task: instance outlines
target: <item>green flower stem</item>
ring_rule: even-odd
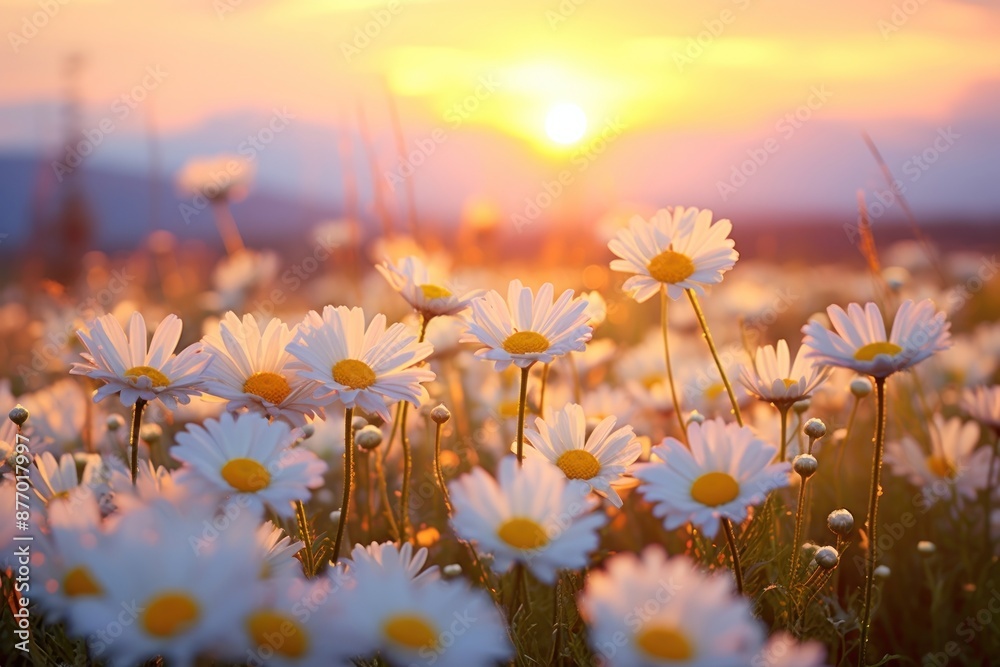
[[[866,561],[865,583],[862,612],[859,667],[865,667],[870,631],[875,562],[877,547],[877,515],[880,492],[880,478],[885,437],[886,413],[885,378],[875,378],[877,401],[877,413],[871,489],[867,519],[868,541],[868,557]]]
[[[732,405],[734,415],[738,424],[742,427],[744,424],[738,403],[731,383],[727,376],[710,332],[704,313],[701,308],[696,294],[690,287],[686,291],[703,332],[706,341],[709,347]]]
[[[353,427],[354,408],[350,407],[345,410],[345,442],[344,465],[344,490],[341,508],[341,512],[332,553],[331,561],[335,566],[338,562],[349,514],[352,488],[354,480],[354,459],[353,452],[354,446]]]
[[[131,472],[131,480],[134,487],[137,483],[138,467],[138,453],[139,435],[143,411],[147,402],[141,398],[136,401],[133,407],[133,414],[129,441],[131,454],[131,462],[130,466]]]
[[[521,369],[520,391],[519,395],[518,412],[518,418],[516,438],[516,453],[519,466],[523,464],[523,449],[524,435],[525,415],[527,400],[527,389],[530,366]]]
[[[687,431],[678,396],[672,371],[672,367],[671,356],[669,350],[669,338],[668,334],[669,330],[668,309],[669,302],[667,290],[665,284],[660,289],[661,297],[661,326],[667,373],[667,377],[670,389],[675,414],[677,419],[682,440],[687,444]]]
[[[742,596],[744,589],[743,575],[738,548],[733,528],[732,523],[728,518],[722,518],[722,523],[733,560],[733,569],[738,593]]]

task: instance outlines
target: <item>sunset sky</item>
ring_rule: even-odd
[[[168,177],[190,158],[236,153],[280,115],[282,129],[254,156],[257,187],[329,203],[343,202],[346,172],[353,173],[363,199],[370,199],[372,177],[358,129],[365,121],[385,186],[412,180],[422,212],[449,217],[471,204],[484,202],[509,216],[567,170],[567,192],[545,215],[680,203],[711,207],[729,213],[852,212],[859,187],[873,194],[883,183],[860,135],[869,131],[916,207],[930,214],[1000,214],[995,160],[1000,144],[1000,8],[997,4],[940,0],[803,2],[788,0],[727,0],[703,3],[593,0],[423,1],[108,0],[0,0],[0,21],[7,41],[0,56],[0,152],[60,154],[64,123],[58,106],[66,91],[65,59],[82,53],[81,85],[87,129],[110,117],[114,126],[84,165],[110,169],[148,169],[148,129],[154,128]],[[562,145],[546,133],[546,115],[559,103],[584,114],[587,128],[578,140]],[[423,153],[413,174],[402,177],[388,102],[391,96],[400,116],[406,150]],[[572,116],[554,116],[549,126],[575,122]],[[926,152],[933,165],[912,160]]]

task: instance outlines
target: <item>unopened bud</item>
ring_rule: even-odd
[[[874,569],[873,573],[874,577],[881,579],[887,579],[891,575],[891,571],[889,567],[884,565],[879,565]]]
[[[106,427],[108,431],[114,432],[118,430],[124,426],[125,422],[124,418],[120,415],[116,414],[112,414],[107,417],[106,423]]]
[[[827,524],[829,529],[834,533],[841,537],[847,537],[853,531],[854,525],[854,517],[847,509],[838,509],[833,511],[828,515]]]
[[[830,570],[836,567],[839,562],[839,554],[837,550],[830,546],[825,546],[818,549],[814,555],[814,559],[818,566],[826,570]]]
[[[357,431],[361,429],[369,424],[368,420],[363,417],[359,416],[354,416],[352,420],[352,430]]]
[[[442,574],[447,578],[452,578],[460,576],[462,573],[462,569],[461,565],[457,564],[447,564],[442,569]]]
[[[821,419],[815,418],[811,418],[806,423],[803,430],[808,437],[814,439],[818,439],[824,437],[827,431],[825,423]]]
[[[936,545],[932,542],[923,540],[918,542],[917,547],[918,552],[923,555],[933,555],[936,551]]]
[[[369,424],[357,431],[354,436],[354,441],[357,446],[362,449],[368,451],[376,449],[382,442],[383,438],[382,431],[378,428]]]
[[[810,399],[806,398],[796,402],[792,406],[794,411],[798,414],[802,414],[809,410],[811,403]]]
[[[161,425],[154,423],[142,424],[139,435],[140,439],[152,445],[157,443],[161,440],[163,432]]]
[[[792,469],[804,479],[807,479],[815,473],[818,467],[818,462],[815,457],[809,454],[800,454],[793,459]]]
[[[872,385],[869,379],[860,377],[853,380],[850,384],[850,390],[853,395],[859,399],[868,396],[872,391]]]
[[[340,510],[335,510],[330,512],[329,517],[331,521],[335,524],[339,524],[341,519],[342,513]]]
[[[704,423],[706,417],[696,410],[692,410],[688,416],[686,422],[688,424],[694,423],[699,425]]]
[[[10,420],[19,427],[24,425],[29,416],[28,410],[18,403],[13,409],[11,409],[8,415]]]
[[[447,407],[442,404],[440,404],[431,410],[430,416],[433,421],[438,424],[443,424],[450,420],[451,414]]]
[[[311,437],[315,434],[315,425],[308,423],[301,427],[302,439],[307,439]]]

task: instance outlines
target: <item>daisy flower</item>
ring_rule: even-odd
[[[829,664],[827,660],[827,651],[821,643],[814,641],[799,643],[789,632],[781,631],[771,637],[759,655],[750,663],[755,667],[827,667]]]
[[[970,416],[983,425],[991,428],[995,431],[1000,432],[1000,384],[988,387],[981,386],[965,390],[963,394],[963,406]]]
[[[745,364],[741,367],[740,380],[746,389],[763,401],[786,406],[807,397],[825,381],[830,372],[830,369],[821,369],[806,358],[803,352],[805,348],[801,346],[792,362],[787,342],[781,338],[776,347],[769,345],[757,348],[753,365]]]
[[[468,307],[471,300],[480,296],[482,290],[471,291],[460,295],[456,293],[456,288],[439,280],[433,280],[426,264],[417,256],[407,256],[395,265],[388,260],[375,267],[395,291],[399,293],[413,309],[420,313],[425,320],[442,315],[456,315]]]
[[[749,507],[761,502],[770,491],[789,485],[789,463],[770,464],[778,450],[754,436],[752,429],[715,419],[700,424],[692,422],[688,428],[689,449],[670,436],[651,452],[661,460],[637,466],[636,477],[641,480],[640,490],[650,502],[654,503],[653,514],[664,520],[664,527],[669,531],[690,522],[708,536],[716,536],[722,517],[738,523],[746,519]]]
[[[106,315],[97,319],[85,330],[78,330],[77,334],[88,351],[81,355],[86,363],[75,363],[69,373],[87,376],[104,383],[93,396],[96,402],[118,392],[123,406],[133,406],[139,399],[148,402],[159,398],[168,409],[175,409],[178,403],[187,404],[191,397],[201,394],[201,375],[209,361],[200,344],[189,346],[174,356],[174,351],[180,338],[183,323],[174,314],[169,315],[159,324],[147,349],[147,329],[142,315],[136,312],[130,317],[128,336],[113,315]]]
[[[484,296],[471,302],[472,311],[468,330],[462,337],[462,342],[475,342],[487,346],[474,354],[481,359],[493,361],[498,372],[513,364],[522,369],[527,368],[537,362],[550,363],[557,357],[572,351],[583,351],[592,334],[592,329],[588,324],[588,300],[573,297],[573,290],[567,290],[554,302],[554,289],[551,283],[544,284],[535,295],[516,278],[509,285],[506,303],[498,292],[492,290]]]
[[[634,667],[652,667],[660,665],[682,665],[693,667],[735,666],[757,664],[753,659],[764,646],[765,628],[754,618],[749,600],[734,594],[731,578],[720,574],[704,574],[685,555],[669,559],[660,546],[649,546],[640,555],[621,553],[608,560],[605,571],[593,571],[588,575],[585,588],[579,599],[580,610],[590,626],[589,642],[604,664]]]
[[[357,641],[346,629],[343,621],[344,609],[332,593],[329,582],[323,579],[309,580],[298,578],[283,579],[280,586],[275,586],[262,602],[254,606],[246,616],[241,626],[245,634],[245,647],[239,653],[240,663],[284,667],[307,665],[347,665]]]
[[[356,585],[344,594],[343,607],[351,611],[341,621],[349,631],[350,645],[360,657],[370,657],[377,651],[387,663],[395,665],[433,664],[442,667],[464,667],[468,665],[491,665],[507,661],[513,654],[507,635],[504,621],[496,607],[484,591],[471,589],[464,581],[431,580],[422,582],[414,579],[404,569],[396,567],[379,567],[372,563],[370,567],[359,568],[356,574]]]
[[[44,452],[34,458],[35,467],[30,471],[31,482],[37,496],[48,503],[68,499],[74,494],[89,489],[92,479],[102,466],[101,457],[95,454],[91,455],[81,454],[64,454],[57,459],[49,452]],[[83,463],[83,473],[82,478],[78,475],[78,457]]]
[[[95,496],[80,497],[75,503],[56,503],[49,508],[47,514],[48,532],[39,536],[39,550],[44,556],[33,560],[33,575],[39,583],[36,595],[48,621],[57,621],[65,618],[71,606],[84,599],[102,594],[103,590],[96,581],[94,571],[99,566],[96,561],[105,558],[105,554],[97,545],[104,532],[101,523],[101,511]]]
[[[939,414],[935,414],[929,431],[931,447],[929,456],[914,439],[907,435],[897,442],[889,442],[886,446],[885,460],[896,475],[907,478],[909,482],[921,488],[924,497],[930,502],[954,497],[961,504],[962,500],[974,501],[978,492],[988,486],[988,472],[991,452],[989,447],[977,448],[981,427],[974,421],[964,422],[957,417],[945,421]]]
[[[918,303],[908,300],[901,304],[892,325],[891,335],[887,338],[881,312],[876,304],[869,302],[863,308],[855,303],[849,304],[847,312],[835,304],[828,307],[827,312],[834,329],[830,331],[817,321],[808,322],[801,331],[806,335],[802,346],[809,347],[805,357],[815,360],[819,365],[841,367],[878,378],[884,378],[898,371],[906,370],[950,345],[949,323],[944,312],[938,311],[928,298]]]
[[[398,571],[415,583],[423,583],[440,579],[439,566],[433,565],[424,569],[428,555],[427,548],[419,548],[414,552],[412,543],[404,542],[400,548],[391,542],[381,543],[372,542],[369,546],[356,545],[350,555],[349,570],[358,577],[357,571],[371,569]]]
[[[304,426],[307,417],[325,417],[323,408],[313,395],[317,387],[315,382],[301,377],[287,366],[294,360],[285,347],[294,339],[295,331],[277,319],[270,319],[262,332],[253,315],[244,315],[242,321],[232,312],[228,312],[220,323],[218,333],[209,333],[203,340],[206,352],[211,360],[205,372],[204,385],[206,393],[228,400],[227,409],[233,412],[245,408],[271,418],[284,418],[294,426]]]
[[[721,283],[724,273],[732,269],[739,256],[734,249],[734,241],[728,238],[733,226],[727,218],[712,223],[712,211],[705,209],[674,207],[672,211],[661,209],[648,222],[637,216],[632,218],[627,229],[622,229],[609,244],[611,251],[620,258],[610,263],[611,270],[633,274],[623,285],[623,289],[641,304],[665,287],[670,298],[677,300],[687,288],[704,295],[706,286]]]
[[[506,457],[500,461],[497,481],[479,467],[449,484],[454,513],[451,523],[459,538],[477,543],[481,551],[493,554],[493,566],[497,572],[506,572],[516,562],[524,563],[539,580],[551,585],[559,569],[579,569],[587,566],[590,552],[596,549],[599,541],[598,530],[605,521],[604,514],[589,513],[597,504],[596,499],[589,498],[587,485],[567,479],[560,470],[544,462],[528,460],[519,468],[515,457]]]
[[[300,541],[293,541],[280,526],[276,526],[272,521],[267,520],[257,530],[256,535],[258,543],[263,553],[264,565],[260,576],[265,579],[278,579],[285,580],[293,575],[301,573],[301,564],[294,556],[305,545]]]
[[[583,409],[580,405],[569,403],[564,409],[557,411],[546,410],[545,418],[535,418],[536,430],[526,429],[525,436],[534,447],[528,450],[529,454],[546,460],[560,469],[567,479],[584,481],[594,491],[607,498],[616,507],[622,507],[622,500],[613,487],[642,452],[642,446],[629,425],[615,430],[617,418],[613,416],[605,417],[587,436],[587,424]]]
[[[310,489],[322,486],[327,465],[309,450],[292,446],[296,438],[290,426],[282,422],[269,423],[264,417],[254,413],[244,413],[234,417],[230,412],[215,420],[208,420],[202,425],[192,424],[176,436],[176,444],[170,451],[172,457],[186,465],[175,474],[178,484],[190,484],[196,489],[204,489],[222,497],[236,496],[260,515],[266,506],[283,518],[294,514],[293,501],[307,501]]]
[[[101,593],[81,598],[69,610],[72,633],[87,637],[90,657],[116,667],[140,664],[158,655],[171,665],[192,665],[197,657],[231,649],[234,632],[260,592],[255,583],[261,565],[259,559],[246,557],[252,552],[256,522],[247,512],[231,520],[228,527],[196,553],[190,544],[194,536],[202,535],[214,515],[195,504],[180,507],[161,501],[122,516],[108,535],[97,540],[102,557],[92,559],[93,586]],[[122,631],[113,637],[107,631],[113,624]]]
[[[367,412],[379,414],[385,421],[392,422],[386,403],[406,400],[417,408],[426,392],[421,383],[434,381],[435,373],[415,366],[431,354],[432,348],[429,343],[421,342],[404,324],[398,323],[386,328],[386,315],[377,314],[366,329],[364,311],[360,308],[326,306],[321,316],[312,310],[286,349],[301,362],[297,366],[302,376],[320,383],[314,396],[328,401],[337,400],[348,408],[358,407]]]

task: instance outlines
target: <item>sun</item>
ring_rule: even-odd
[[[587,119],[583,110],[577,105],[573,103],[560,103],[550,107],[545,120],[545,132],[549,139],[559,144],[568,145],[578,142],[585,134],[587,127]]]

